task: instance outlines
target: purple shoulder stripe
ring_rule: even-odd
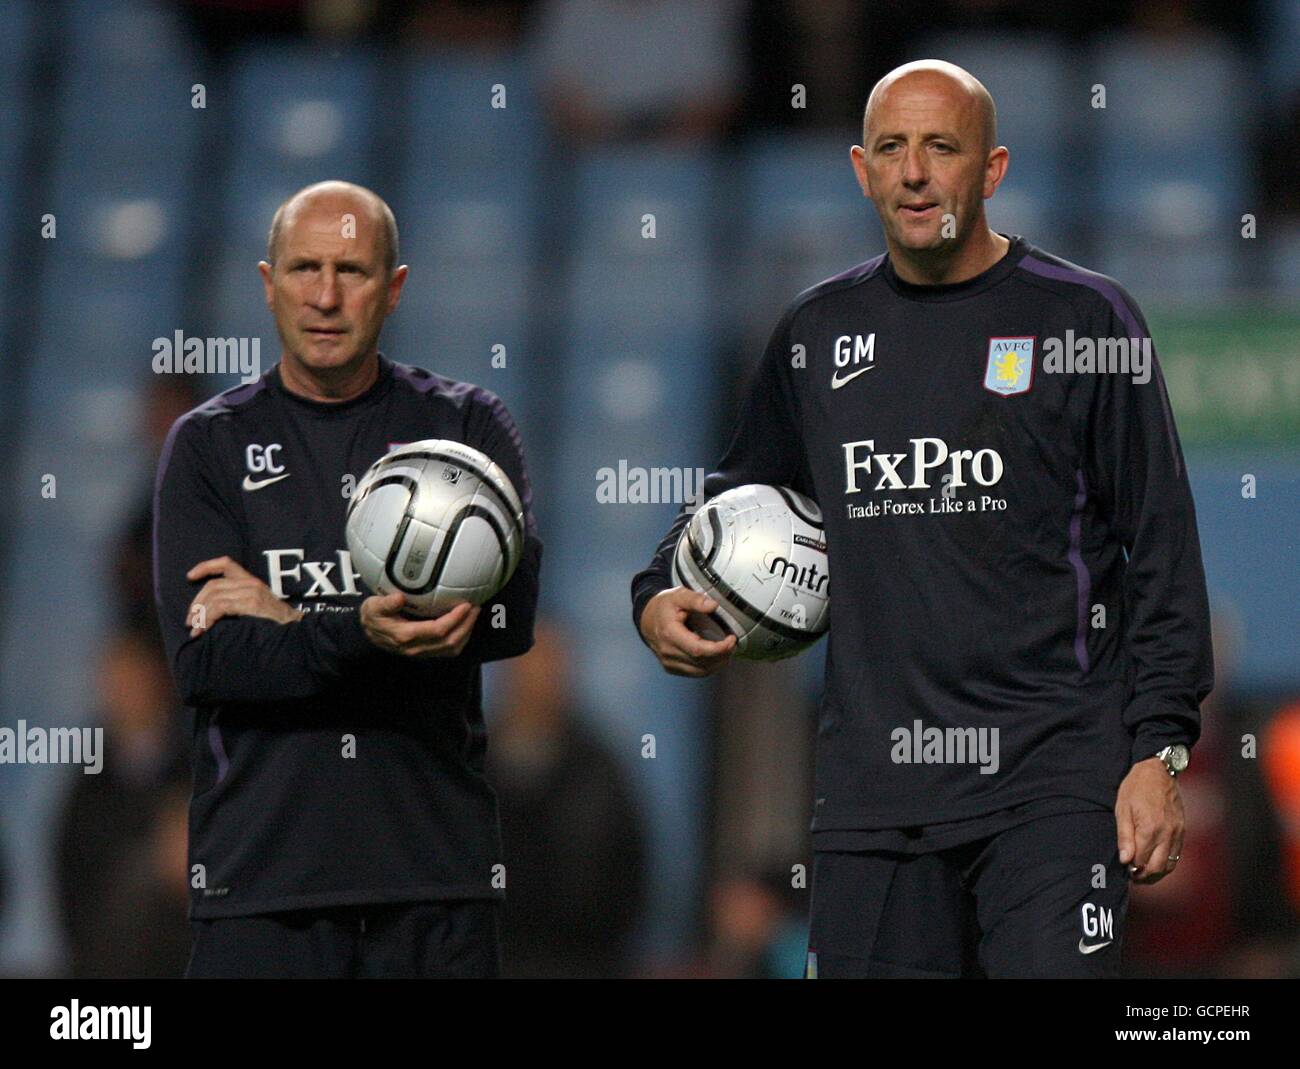
[[[420,392],[427,393],[437,389],[445,391],[449,396],[462,396],[488,408],[498,422],[502,424],[515,444],[521,448],[518,431],[502,400],[492,391],[472,383],[453,380],[424,369],[393,363],[393,375]]]
[[[1140,326],[1129,305],[1114,284],[1103,276],[1077,267],[1053,264],[1037,259],[1031,254],[1023,258],[1019,266],[1042,277],[1086,286],[1106,298],[1132,339],[1148,339],[1150,334]],[[1168,438],[1176,472],[1181,477],[1185,468],[1175,434],[1173,414],[1167,392],[1160,382],[1160,375],[1158,369],[1154,376],[1165,422],[1165,431]]]
[[[840,273],[825,280],[822,285],[857,277],[864,278],[868,276],[881,266],[887,254],[883,253],[869,260],[854,266]]]
[[[476,385],[470,385],[470,396],[476,401],[488,407],[496,419],[507,431],[512,440],[518,445],[520,440],[517,428],[504,403],[499,396],[487,389]]]
[[[1077,491],[1075,495],[1069,530],[1069,544],[1067,558],[1075,572],[1077,597],[1076,606],[1076,633],[1074,647],[1076,659],[1082,672],[1088,673],[1090,662],[1087,647],[1088,621],[1088,607],[1091,597],[1091,576],[1082,555],[1082,516],[1088,497],[1083,471],[1079,468],[1076,472]]]
[[[490,390],[472,383],[454,380],[422,368],[401,364],[393,361],[393,376],[422,393],[442,391],[443,395],[453,398],[463,397],[471,402],[482,405],[491,413],[492,419],[503,429],[519,456],[523,456],[523,446],[518,428],[501,398]],[[531,488],[525,471],[523,475],[523,485],[515,486],[531,522]]]
[[[1104,277],[1077,267],[1069,267],[1045,262],[1029,254],[1021,260],[1019,267],[1030,272],[1050,279],[1082,285],[1092,289],[1107,299],[1128,332],[1129,337],[1138,338],[1147,337],[1146,332],[1141,329],[1127,303],[1116,287]]]
[[[233,388],[220,394],[215,400],[223,400],[226,404],[237,405],[246,402],[266,388],[265,375],[252,382]]]
[[[515,451],[522,460],[523,454],[523,444],[517,425],[500,397],[491,391],[476,385],[470,385],[469,395],[476,401],[486,406],[496,422],[505,432]],[[525,469],[522,473],[523,485],[516,487],[531,527],[531,509],[532,495],[531,486]]]
[[[420,392],[428,392],[435,389],[444,381],[442,377],[426,370],[393,362],[393,376],[408,384]]]

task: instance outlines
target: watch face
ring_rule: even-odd
[[[1183,745],[1174,745],[1169,748],[1168,757],[1167,761],[1172,770],[1176,772],[1182,772],[1188,767],[1189,761],[1189,751],[1187,747]]]

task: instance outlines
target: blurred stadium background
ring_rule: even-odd
[[[0,724],[104,725],[109,764],[96,778],[66,767],[0,765],[0,973],[15,975],[175,975],[185,963],[184,825],[188,786],[184,744],[150,621],[148,502],[156,451],[171,419],[234,381],[152,374],[154,337],[260,337],[263,369],[279,357],[255,268],[274,207],[298,187],[331,176],[364,183],[393,204],[411,277],[381,344],[387,356],[491,387],[510,405],[524,432],[544,542],[544,627],[534,655],[488,670],[494,777],[502,794],[510,879],[505,966],[517,975],[797,976],[803,959],[811,743],[822,655],[778,666],[739,665],[706,686],[664,676],[630,627],[628,587],[677,509],[669,504],[597,504],[597,470],[620,465],[708,470],[725,444],[738,390],[784,305],[799,291],[881,250],[882,238],[847,164],[869,86],[895,63],[932,55],[965,65],[992,90],[1012,168],[989,213],[995,227],[1120,279],[1149,313],[1193,476],[1218,637],[1219,680],[1184,789],[1191,830],[1177,880],[1136,891],[1127,954],[1133,975],[1300,975],[1300,331],[1300,184],[1300,3],[1120,0],[1066,7],[1008,0],[938,0],[921,20],[907,3],[615,0],[386,3],[357,0],[0,1],[0,331],[0,569]],[[41,496],[43,475],[57,476],[57,496]],[[1245,735],[1258,739],[1258,758],[1242,758]]]

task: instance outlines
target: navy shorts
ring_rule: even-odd
[[[1118,977],[1129,886],[1127,868],[1119,862],[1114,815],[1101,810],[1044,817],[956,847],[915,855],[880,851],[815,853],[808,962],[809,977],[843,978],[1109,978]]]
[[[186,973],[187,978],[496,978],[500,973],[497,922],[498,903],[492,899],[350,906],[192,921],[192,953]]]

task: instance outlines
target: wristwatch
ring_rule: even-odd
[[[1182,744],[1175,744],[1166,747],[1154,755],[1164,763],[1171,776],[1175,777],[1186,769],[1189,763],[1189,748]]]

